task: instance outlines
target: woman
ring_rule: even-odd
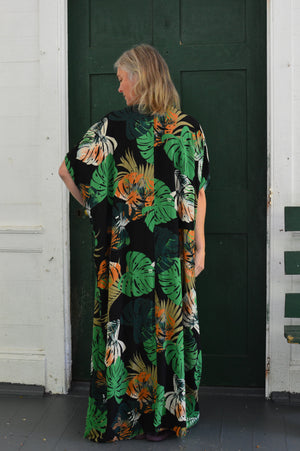
[[[195,278],[204,268],[205,251],[204,224],[206,205],[204,189],[208,178],[208,158],[204,135],[197,121],[180,111],[178,94],[172,82],[166,62],[154,48],[148,45],[139,45],[124,53],[115,64],[120,85],[118,91],[124,95],[127,106],[124,110],[112,112],[90,128],[75,149],[69,152],[61,166],[59,173],[71,193],[81,204],[90,208],[95,240],[94,256],[97,276],[92,349],[92,376],[85,435],[90,440],[101,442],[135,438],[161,440],[173,433],[180,437],[199,419],[198,394],[202,366],[195,284]],[[195,208],[198,199],[197,215]]]

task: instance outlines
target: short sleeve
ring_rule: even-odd
[[[116,142],[114,138],[107,136],[108,119],[105,117],[99,122],[90,127],[78,144],[68,152],[65,158],[65,164],[72,178],[79,189],[88,206],[90,206],[90,188],[91,182],[94,172],[105,159],[109,153],[113,153],[116,146]]]
[[[195,159],[195,187],[197,193],[202,188],[206,189],[208,185],[210,179],[209,164],[209,159],[208,150],[204,133],[202,128],[199,124],[199,128],[196,134]]]
[[[80,143],[79,143],[67,153],[65,157],[65,161],[66,167],[76,185],[79,189],[85,201],[87,207],[89,207],[89,201],[88,203],[89,195],[89,188],[93,170],[96,168],[92,167],[88,167],[83,161],[78,158]]]

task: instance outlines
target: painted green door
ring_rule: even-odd
[[[118,86],[112,64],[124,50],[137,43],[145,42],[156,46],[167,60],[174,80],[181,97],[183,110],[197,117],[205,130],[210,153],[212,177],[211,185],[207,191],[208,207],[206,232],[207,236],[207,253],[206,270],[197,280],[199,311],[204,353],[203,384],[230,386],[264,386],[265,311],[266,169],[266,3],[259,0],[138,0],[123,1],[77,0],[69,3],[69,85],[70,107],[70,141],[73,145],[92,123],[96,122],[107,112],[124,106],[122,96],[116,92]],[[93,268],[89,220],[73,201],[70,212],[71,228],[72,324],[73,334],[73,379],[88,379],[90,355],[91,323],[93,304]]]

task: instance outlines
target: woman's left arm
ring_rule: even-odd
[[[83,197],[80,191],[73,180],[68,170],[64,161],[63,162],[60,167],[58,172],[60,177],[61,177],[67,188],[75,199],[83,206],[85,206],[85,202]]]

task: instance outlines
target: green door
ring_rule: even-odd
[[[266,171],[266,3],[259,0],[138,0],[123,1],[77,0],[69,3],[69,85],[70,107],[70,143],[75,144],[91,124],[98,121],[106,112],[124,107],[122,96],[116,92],[118,86],[112,64],[124,50],[143,41],[157,47],[168,62],[173,79],[181,96],[183,110],[199,119],[206,134],[211,159],[212,181],[207,193],[208,205],[206,233],[207,237],[207,258],[205,272],[197,279],[197,287],[204,359],[203,385],[259,387],[264,385],[265,311]],[[92,241],[88,219],[78,205],[72,202],[70,214],[71,226],[71,263],[73,354],[73,380],[88,380],[89,374],[93,287]]]

